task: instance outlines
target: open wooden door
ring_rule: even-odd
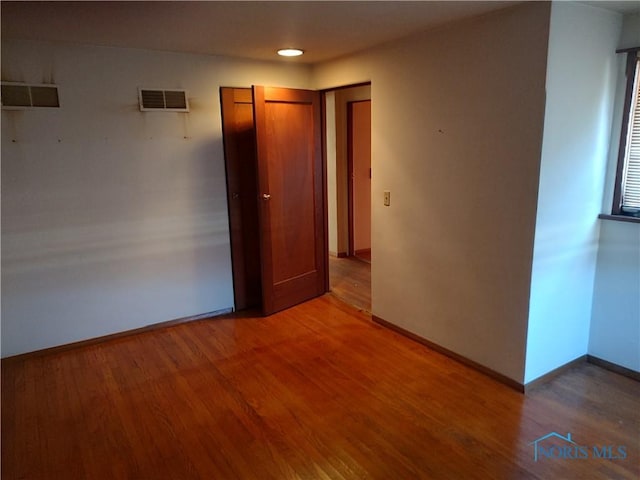
[[[232,88],[222,87],[221,92],[222,120],[228,200],[235,307],[238,311],[250,308],[258,308],[262,305],[260,249],[258,227],[257,170],[252,91],[250,88]]]
[[[263,313],[270,314],[323,294],[326,287],[326,248],[324,208],[324,173],[321,152],[321,117],[319,92],[312,91],[254,86],[253,91],[254,115],[256,132],[260,237]]]

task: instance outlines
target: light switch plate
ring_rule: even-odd
[[[386,206],[390,206],[390,191],[384,191],[384,205]]]

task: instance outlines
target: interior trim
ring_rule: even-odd
[[[530,382],[525,384],[525,393],[528,393],[533,390],[540,386],[549,382],[559,376],[565,373],[572,368],[580,364],[584,363],[587,359],[587,355],[583,355],[537,378]]]
[[[143,327],[92,338],[75,342],[24,353],[3,358],[1,362],[21,360],[50,355],[76,349],[95,345],[117,339],[135,335],[142,333],[158,330],[193,321],[208,319],[228,314],[234,311],[231,307],[207,313],[180,318],[148,325]]]
[[[619,49],[616,50],[616,53],[622,53],[635,52],[640,51],[640,46],[636,46],[636,47],[625,48]]]
[[[622,222],[633,223],[640,223],[640,218],[636,217],[621,215],[617,215],[601,214],[597,217],[600,219],[610,220]]]
[[[588,363],[590,363],[602,368],[635,380],[640,382],[640,372],[633,370],[597,357],[591,355],[587,355],[586,358]]]
[[[525,393],[525,389],[524,385],[504,375],[467,358],[448,349],[432,342],[424,338],[387,321],[377,316],[372,315],[372,320],[377,323],[415,341],[435,351],[453,359],[490,377],[521,393]]]

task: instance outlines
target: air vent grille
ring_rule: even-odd
[[[39,108],[60,108],[58,92],[58,87],[54,85],[32,85],[19,83],[3,82],[1,85],[1,99],[3,108],[11,108],[15,109],[30,108],[34,107]]]
[[[184,91],[165,91],[165,98],[166,108],[171,109],[178,109],[185,110],[187,109],[186,96]]]
[[[189,112],[186,91],[184,90],[173,90],[151,89],[147,89],[139,88],[140,111],[164,111],[185,112]]]

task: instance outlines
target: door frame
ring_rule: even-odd
[[[325,243],[327,247],[326,260],[327,264],[325,269],[326,273],[326,291],[330,292],[329,273],[329,255],[328,251],[329,245],[329,232],[328,219],[329,215],[328,204],[328,179],[327,166],[328,162],[327,155],[327,127],[326,104],[327,93],[367,86],[371,87],[371,81],[357,83],[339,86],[320,90],[321,96],[322,147],[322,157],[324,181],[325,237]],[[349,168],[347,164],[347,187],[348,191],[347,195],[348,209],[347,219],[348,229],[353,229],[352,216],[352,209],[351,182]],[[353,231],[348,231],[347,256],[354,255],[353,242]],[[347,135],[350,135],[348,125],[349,119],[346,121]],[[349,163],[350,152],[347,148],[347,162]],[[343,256],[338,250],[338,256]],[[347,137],[347,144],[349,145],[349,140]],[[369,95],[369,102],[371,99],[371,95]]]
[[[348,256],[356,256],[355,239],[355,204],[354,200],[355,188],[354,169],[353,146],[353,105],[356,103],[371,102],[371,98],[367,100],[356,100],[347,102],[347,121],[346,125],[347,131],[347,191],[348,213]],[[371,181],[371,165],[369,165],[369,178]]]

